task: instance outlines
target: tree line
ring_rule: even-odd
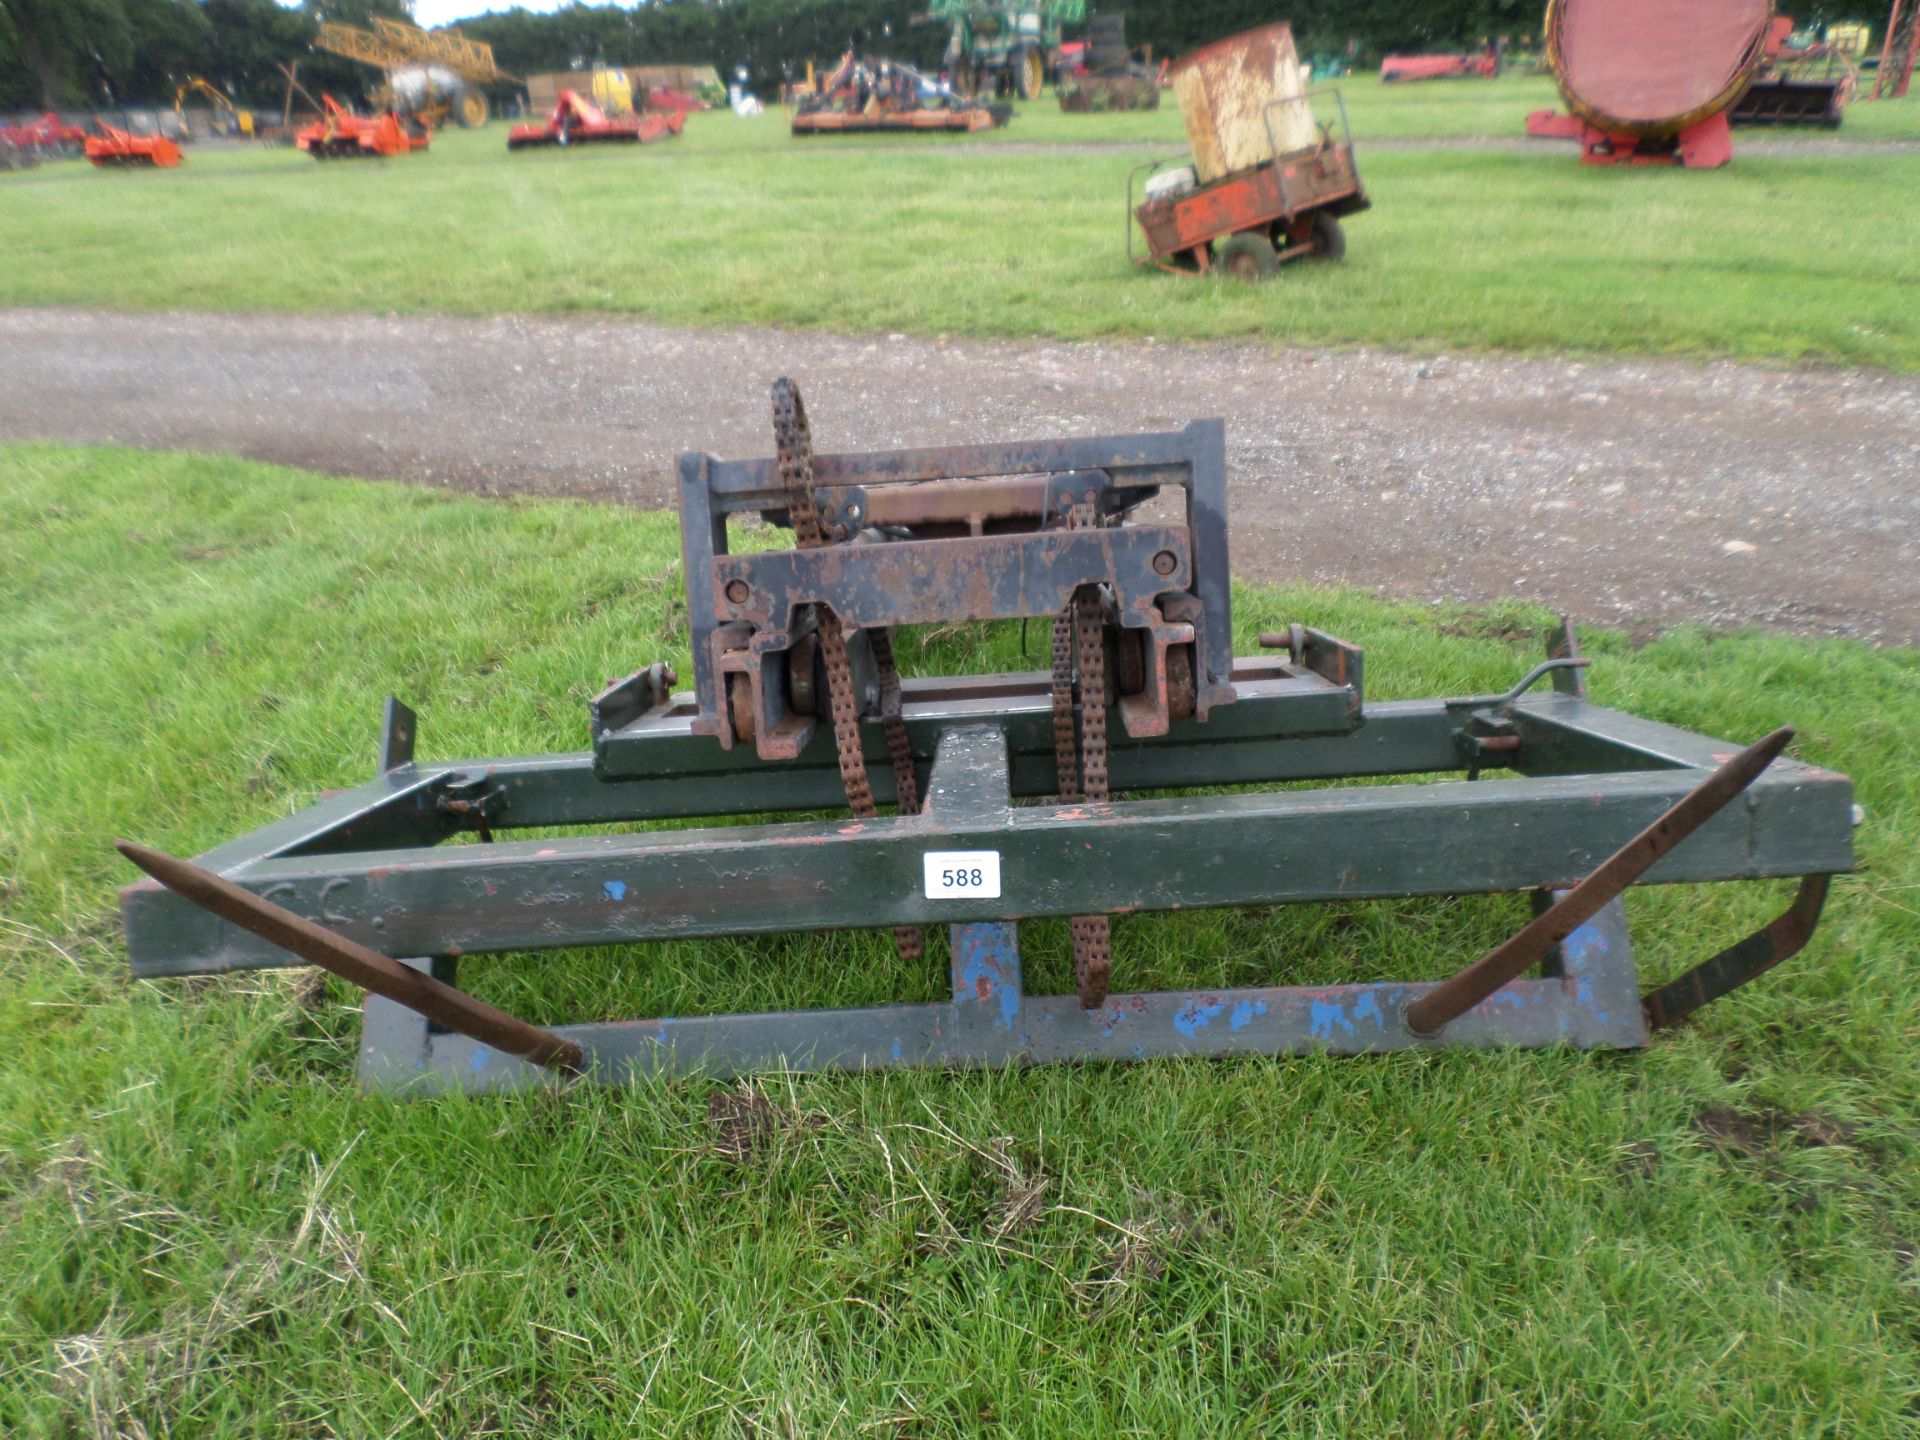
[[[246,105],[277,105],[286,85],[280,66],[298,58],[307,88],[359,96],[374,77],[365,67],[308,48],[324,19],[363,26],[373,14],[406,15],[406,0],[308,0],[293,9],[272,0],[0,0],[0,110],[52,105],[112,107],[170,102],[175,87],[191,74],[208,78]],[[574,4],[550,14],[511,9],[462,23],[467,35],[491,43],[503,70],[524,74],[603,64],[708,63],[730,76],[740,67],[764,94],[811,59],[828,65],[851,45],[927,67],[937,66],[947,38],[944,26],[926,19],[927,0],[648,0],[631,6]],[[1291,20],[1302,55],[1355,52],[1365,62],[1395,49],[1467,47],[1494,35],[1524,36],[1538,31],[1542,0],[1127,0],[1104,11],[1126,14],[1128,41],[1169,57],[1229,34],[1278,19]]]

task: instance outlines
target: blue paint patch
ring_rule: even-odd
[[[1020,1011],[1023,997],[1018,983],[1019,959],[1017,947],[998,948],[990,942],[969,937],[964,943],[964,956],[959,968],[960,1000],[987,1003],[997,999],[999,1011],[996,1027],[1010,1030]]]
[[[624,882],[616,880],[605,881],[604,888],[605,894],[609,900],[617,902],[624,900],[627,888]]]
[[[1591,1009],[1595,1021],[1603,1026],[1610,1024],[1610,1012],[1597,1006],[1597,989],[1594,979],[1589,976],[1580,976],[1575,983],[1575,1002],[1577,1006]]]
[[[901,1060],[903,1051],[901,1043],[896,1040],[891,1044],[890,1051],[890,1057],[893,1061],[897,1062]]]
[[[471,1068],[476,1072],[484,1070],[488,1063],[488,1051],[482,1046],[473,1051],[470,1062]]]
[[[1611,948],[1607,934],[1600,924],[1590,921],[1580,926],[1563,941],[1561,947],[1563,959],[1568,965],[1583,965],[1604,958]]]
[[[1310,1034],[1313,1038],[1331,1040],[1336,1025],[1350,1036],[1357,1034],[1355,1027],[1339,1004],[1314,1001],[1309,1006]]]
[[[1234,1005],[1229,1018],[1230,1027],[1235,1033],[1245,1028],[1256,1015],[1263,1015],[1267,1013],[1268,1007],[1265,1001],[1241,1001]]]
[[[1384,1026],[1386,1019],[1371,990],[1363,993],[1353,1008],[1353,1019],[1358,1020],[1370,1020],[1378,1027]]]
[[[1226,1003],[1222,1001],[1207,1005],[1194,1003],[1173,1014],[1173,1024],[1177,1031],[1188,1038],[1194,1038],[1200,1030],[1209,1027],[1212,1020],[1227,1009]]]

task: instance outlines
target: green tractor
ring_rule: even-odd
[[[1030,100],[1039,96],[1061,41],[1061,27],[1084,20],[1086,0],[1017,0],[1013,3],[988,3],[984,0],[932,0],[931,15],[950,23],[950,37],[944,61],[955,89],[966,95],[990,94]]]

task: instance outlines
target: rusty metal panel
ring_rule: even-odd
[[[1289,25],[1282,21],[1212,43],[1174,63],[1171,73],[1199,180],[1205,184],[1275,157],[1312,147],[1319,135],[1308,106],[1273,104],[1303,95],[1306,85]]]
[[[828,604],[847,626],[862,628],[1045,616],[1056,612],[1080,584],[1110,582],[1130,623],[1163,592],[1184,589],[1191,583],[1190,541],[1184,526],[1141,525],[1109,530],[1050,531],[1032,535],[962,537],[876,546],[781,550],[715,557],[710,568],[715,601],[729,620],[746,619],[761,628],[786,627],[792,609],[809,601]]]

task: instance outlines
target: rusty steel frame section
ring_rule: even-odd
[[[742,514],[783,517],[788,503],[773,460],[726,461],[709,454],[683,454],[679,466],[682,552],[692,636],[696,730],[730,749],[745,738],[729,704],[728,677],[745,677],[755,750],[763,761],[791,761],[810,743],[818,716],[793,713],[790,662],[811,629],[811,606],[825,603],[850,631],[922,622],[1051,617],[1085,583],[1111,586],[1118,626],[1143,637],[1145,689],[1121,709],[1121,724],[1131,736],[1165,734],[1174,708],[1167,693],[1167,651],[1192,646],[1195,716],[1203,720],[1233,700],[1224,424],[1207,419],[1171,432],[814,457],[814,478],[819,514],[838,538],[849,539],[870,526],[891,526],[897,536],[884,545],[838,544],[814,549],[731,554],[727,520]],[[1184,505],[1180,523],[1099,527],[1082,534],[1061,525],[1071,503],[1116,518],[1162,489],[1177,490]],[[862,691],[873,685],[863,641],[849,643]]]

